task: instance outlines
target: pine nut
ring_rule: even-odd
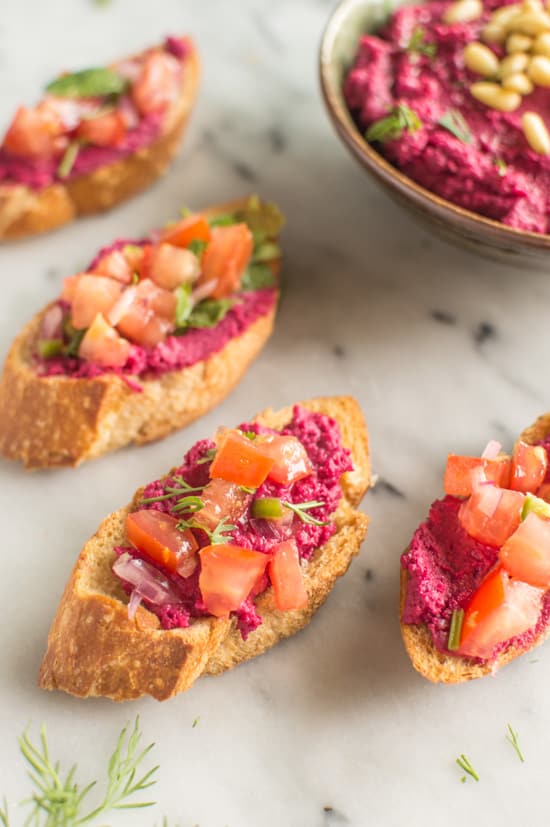
[[[545,32],[538,35],[533,42],[532,50],[534,54],[538,54],[550,57],[550,32]]]
[[[491,77],[497,75],[499,68],[499,61],[493,51],[483,44],[478,42],[471,42],[465,48],[463,54],[465,64],[471,71],[486,77]]]
[[[458,0],[448,7],[443,15],[443,21],[448,24],[469,22],[478,19],[483,14],[483,8],[481,0]]]
[[[506,50],[508,54],[527,52],[532,48],[533,43],[533,39],[529,36],[518,33],[514,33],[509,35],[506,42]],[[539,35],[539,37],[543,37],[545,35]]]
[[[515,53],[508,56],[501,61],[499,67],[499,75],[502,79],[511,74],[522,72],[527,68],[529,61],[529,56],[524,53]]]
[[[535,12],[539,12],[543,10],[542,3],[538,0],[524,0],[521,6],[521,10],[527,12],[533,11]]]
[[[529,35],[537,35],[544,32],[550,31],[550,15],[545,12],[538,12],[530,11],[528,12],[523,12],[515,16],[511,22],[510,26],[514,31]]]
[[[501,7],[496,10],[490,15],[489,24],[494,24],[500,26],[505,26],[519,13],[521,9],[520,5],[516,3]]]
[[[497,24],[489,23],[481,30],[481,38],[485,43],[494,44],[501,44],[506,40],[507,32],[503,26]]]
[[[542,55],[536,55],[530,59],[527,71],[529,77],[535,85],[546,87],[550,87],[550,58]]]
[[[526,74],[522,73],[514,73],[506,76],[502,82],[502,88],[508,90],[515,92],[521,95],[527,95],[533,92],[534,87],[532,82]]]
[[[530,147],[540,155],[550,155],[550,135],[541,117],[537,114],[533,112],[525,112],[521,119],[523,131],[526,139]]]
[[[473,97],[490,108],[506,112],[513,111],[518,108],[521,102],[521,97],[518,93],[508,90],[503,89],[499,84],[488,82],[477,82],[470,87],[470,91]]]

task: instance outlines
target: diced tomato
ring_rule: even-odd
[[[151,52],[144,60],[138,77],[131,90],[132,98],[140,113],[144,115],[163,109],[171,103],[178,94],[180,82],[180,63],[172,56],[163,52]]]
[[[269,454],[264,446],[255,443],[238,431],[228,430],[224,434],[219,444],[218,449],[210,468],[210,477],[223,479],[247,487],[257,488],[263,483],[274,464],[274,460]]]
[[[200,214],[193,214],[179,221],[168,228],[164,231],[161,237],[162,241],[178,247],[187,248],[192,241],[198,241],[209,242],[211,235],[210,225],[204,216]]]
[[[471,472],[477,468],[483,468],[487,480],[503,488],[509,487],[511,463],[510,457],[503,456],[494,460],[450,454],[448,456],[444,479],[444,493],[457,497],[468,496],[472,493],[472,479]]]
[[[104,147],[111,147],[119,145],[124,139],[127,131],[127,127],[126,120],[122,112],[116,110],[93,117],[81,120],[77,130],[78,137],[94,145]]]
[[[20,107],[17,111],[4,139],[3,146],[10,153],[24,157],[35,158],[46,158],[56,154],[60,147],[57,140],[63,131],[63,126],[58,116],[50,110],[38,107],[31,109]]]
[[[137,286],[137,296],[148,304],[156,314],[171,322],[174,322],[177,299],[173,292],[169,291],[158,286],[151,279],[143,279]]]
[[[268,477],[278,483],[285,485],[289,485],[311,474],[313,469],[305,448],[296,437],[290,436],[267,435],[259,437],[258,442],[274,460],[274,464],[269,472]]]
[[[502,546],[505,542],[514,532],[520,524],[523,505],[525,497],[519,492],[499,488],[491,484],[482,484],[461,506],[459,512],[459,522],[469,535],[483,543],[498,547]]]
[[[145,244],[142,248],[142,253],[140,262],[137,270],[141,279],[151,278],[151,261],[154,248],[152,244]]]
[[[208,611],[216,617],[227,617],[230,612],[237,610],[246,599],[266,568],[269,559],[268,555],[229,544],[217,544],[200,549],[201,570],[199,581],[199,586],[202,597]]]
[[[208,529],[212,530],[225,518],[232,524],[239,520],[245,511],[250,500],[250,496],[240,486],[222,479],[212,479],[199,496],[205,505],[194,516],[195,521]]]
[[[550,503],[550,483],[543,483],[537,491],[536,496]]]
[[[79,347],[79,357],[103,367],[122,367],[127,361],[131,345],[117,333],[107,322],[102,315],[98,314],[86,332]]]
[[[61,298],[67,302],[72,303],[76,289],[77,285],[82,274],[78,274],[64,278],[63,283]]]
[[[458,653],[464,656],[487,659],[491,657],[496,646],[522,634],[536,625],[541,609],[544,591],[510,577],[499,565],[483,581],[466,608]]]
[[[544,588],[550,587],[550,522],[531,511],[514,533],[508,539],[500,550],[499,556],[503,566],[511,576],[515,577],[533,586]]]
[[[308,596],[303,577],[298,550],[294,539],[279,544],[273,548],[273,557],[269,565],[269,576],[273,586],[276,606],[279,610],[283,611],[306,608],[308,601]]]
[[[111,278],[89,274],[83,274],[78,277],[71,304],[71,320],[74,327],[80,329],[88,327],[98,313],[105,315],[118,299],[123,289],[121,284]]]
[[[176,528],[178,520],[167,514],[151,509],[142,509],[129,514],[126,521],[126,532],[132,544],[154,562],[159,563],[172,572],[178,571],[186,561],[196,553],[198,546],[196,539],[190,530],[181,531]]]
[[[515,446],[512,461],[512,467],[510,484],[510,488],[526,493],[528,492],[535,493],[540,486],[544,481],[548,465],[548,459],[545,448],[541,446],[533,446],[518,440]]]
[[[123,335],[135,342],[144,346],[153,347],[165,339],[169,332],[173,331],[176,305],[177,300],[174,294],[159,287],[149,279],[145,279],[137,285],[127,288],[126,292],[132,291],[132,300],[122,316],[118,319],[117,326]]]
[[[200,271],[200,266],[198,258],[192,251],[180,248],[168,243],[162,243],[153,247],[148,265],[150,269],[150,278],[159,286],[168,290],[173,290],[183,283],[189,283],[196,280]]]
[[[245,223],[215,227],[211,230],[211,239],[203,255],[202,264],[202,273],[198,284],[216,279],[216,287],[212,293],[213,297],[218,299],[224,297],[238,289],[243,275],[251,259],[254,243],[252,233]]]
[[[121,250],[114,250],[104,255],[94,266],[93,272],[100,275],[107,276],[120,282],[128,285],[132,280],[132,276],[135,269],[128,260]]]

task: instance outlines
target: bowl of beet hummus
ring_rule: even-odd
[[[524,57],[516,58],[525,88],[520,95],[511,91],[501,73],[502,62],[510,55],[508,39],[517,31],[510,29],[495,42],[488,41],[486,32],[492,33],[495,12],[511,4],[495,0],[477,0],[478,12],[473,19],[450,22],[458,0],[434,0],[424,3],[394,0],[388,4],[374,0],[345,0],[335,9],[323,36],[320,53],[320,79],[325,104],[339,137],[367,172],[399,203],[431,230],[451,242],[504,262],[538,268],[547,267],[550,259],[550,151],[535,150],[528,140],[524,115],[542,121],[542,137],[550,133],[550,85],[543,86],[528,80],[530,60],[550,64],[550,58],[539,54],[536,34],[522,35],[528,51]],[[480,44],[498,68],[493,75],[471,70],[463,53],[471,43]],[[496,107],[480,100],[488,91],[497,101]]]

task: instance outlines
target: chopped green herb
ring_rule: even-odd
[[[59,339],[38,340],[38,352],[41,358],[45,359],[49,359],[62,354],[63,348],[63,341]]]
[[[128,256],[137,255],[141,254],[143,247],[139,245],[131,244],[125,244],[121,251],[124,256]]]
[[[251,512],[253,518],[268,519],[280,519],[283,515],[282,503],[280,499],[275,497],[261,497],[253,500]]]
[[[255,493],[257,489],[256,488],[242,485],[239,486],[239,487],[241,491],[242,491],[247,494],[253,494]]]
[[[111,95],[121,95],[127,88],[128,84],[127,80],[113,70],[106,67],[92,68],[62,75],[51,82],[46,87],[46,91],[53,95],[64,97],[103,97]]]
[[[199,239],[194,239],[188,244],[188,249],[192,252],[198,257],[200,258],[204,252],[207,246],[207,242]]]
[[[512,726],[508,723],[507,728],[508,732],[505,737],[510,742],[518,756],[519,760],[523,763],[525,760],[520,748],[519,743],[518,733],[513,730]]]
[[[193,305],[191,299],[191,284],[182,284],[176,289],[175,293],[177,301],[176,303],[175,320],[176,328],[183,328],[186,326],[193,309]]]
[[[179,210],[179,215],[180,213],[181,218],[186,218],[193,214],[193,212],[190,208],[186,206],[182,206]]]
[[[217,448],[210,448],[205,452],[204,456],[197,460],[196,464],[204,464],[212,461],[216,454]]]
[[[270,268],[267,264],[261,263],[251,263],[247,268],[241,279],[241,289],[245,291],[250,291],[263,289],[272,287],[277,284],[277,280]]]
[[[271,241],[263,241],[258,244],[254,251],[252,259],[254,263],[261,263],[268,262],[281,257],[281,249],[278,243]]]
[[[462,770],[472,777],[476,782],[479,782],[480,778],[470,762],[464,754],[461,754],[457,759],[456,757],[456,762]],[[462,782],[464,783],[465,778]]]
[[[365,137],[368,142],[385,142],[400,139],[406,129],[410,134],[415,132],[422,126],[422,122],[418,116],[414,111],[404,104],[397,104],[388,115],[371,124],[367,129]]]
[[[240,433],[247,438],[252,441],[256,439],[258,435],[253,431],[242,431],[241,429]]]
[[[178,500],[178,501],[171,509],[172,513],[177,513],[183,511],[193,513],[195,513],[204,508],[204,503],[200,497],[194,496],[185,496]]]
[[[473,144],[473,136],[467,123],[461,113],[453,109],[449,109],[437,122],[438,124],[452,134],[463,143],[468,144]]]
[[[309,525],[324,526],[328,524],[328,521],[322,521],[308,514],[307,511],[313,508],[321,507],[326,504],[322,501],[311,501],[299,503],[290,503],[286,501],[281,501],[282,506],[292,511],[299,517],[301,521]]]
[[[406,52],[421,54],[432,59],[437,55],[437,44],[435,43],[426,41],[425,38],[426,33],[423,27],[417,26],[414,30],[406,47]]]
[[[275,239],[279,234],[285,222],[284,216],[277,206],[273,203],[263,202],[256,196],[251,196],[248,200],[246,206],[236,213],[237,220],[245,222],[253,234],[256,247],[269,239]]]
[[[457,650],[460,644],[460,639],[464,616],[464,610],[462,609],[457,610],[455,609],[452,614],[447,647],[451,651]]]
[[[230,213],[224,213],[226,214],[221,214],[209,218],[208,222],[211,227],[223,226],[227,226],[239,223],[239,219],[237,218],[236,214]]]
[[[216,299],[206,299],[195,306],[187,318],[185,327],[200,328],[209,328],[214,327],[220,322],[235,303],[235,299],[230,298]]]
[[[506,163],[503,159],[499,158],[495,159],[495,165],[498,171],[498,174],[502,177],[506,176],[507,170],[508,168]]]
[[[193,487],[188,483],[180,475],[176,475],[172,478],[174,484],[168,483],[163,487],[164,494],[154,497],[140,499],[140,504],[148,504],[163,501],[177,497],[185,496],[186,497],[191,493],[202,491],[204,486]]]
[[[84,329],[80,330],[75,330],[75,331],[71,339],[65,349],[65,355],[69,357],[77,357],[79,352],[80,345],[85,334],[87,330]]]
[[[228,518],[224,517],[212,532],[192,518],[179,521],[176,526],[178,530],[183,531],[187,529],[199,529],[206,533],[209,539],[211,545],[226,543],[230,539],[230,532],[235,531],[236,526],[227,522]]]
[[[523,505],[521,516],[522,521],[525,520],[529,513],[533,512],[544,519],[550,519],[550,504],[544,500],[530,493],[527,493]]]
[[[63,179],[69,176],[69,175],[72,170],[80,149],[80,143],[77,141],[71,141],[69,144],[57,168],[57,174],[59,178]]]

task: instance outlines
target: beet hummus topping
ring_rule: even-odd
[[[550,14],[539,0],[503,4],[498,0],[458,0],[454,2],[435,1],[396,9],[386,25],[375,35],[362,36],[355,62],[344,83],[345,100],[364,135],[390,162],[428,190],[464,208],[522,230],[543,233],[550,232]]]
[[[277,237],[283,223],[282,215],[275,206],[251,197],[244,207],[233,212],[210,215],[185,211],[185,216],[144,240],[119,241],[101,251],[86,271],[66,278],[60,299],[48,308],[42,316],[35,344],[36,368],[41,376],[65,376],[75,378],[91,378],[107,373],[118,374],[139,391],[140,385],[131,381],[131,377],[154,377],[170,371],[186,368],[221,350],[228,341],[243,333],[253,322],[272,311],[277,301],[277,277],[280,254]]]
[[[400,563],[407,575],[406,596],[402,614],[402,623],[414,625],[425,624],[430,630],[434,645],[441,652],[492,663],[502,651],[512,647],[521,650],[529,648],[550,622],[550,478],[547,445],[531,445],[519,440],[511,457],[500,453],[500,443],[490,442],[481,458],[449,454],[444,481],[445,498],[433,503],[427,520],[419,526]]]
[[[252,422],[235,429],[219,429],[214,440],[199,441],[185,456],[183,464],[164,478],[146,486],[126,520],[127,543],[115,549],[117,557],[112,568],[130,598],[128,612],[132,619],[141,603],[158,618],[163,629],[187,627],[198,617],[235,618],[243,640],[263,622],[254,601],[272,586],[275,605],[280,612],[306,608],[308,597],[304,576],[311,556],[337,531],[333,519],[343,493],[339,482],[343,473],[353,470],[349,451],[343,447],[338,423],[329,417],[295,405],[290,423],[279,432]]]
[[[117,62],[108,67],[93,68],[61,75],[46,86],[46,95],[34,108],[19,107],[0,145],[0,185],[23,185],[38,191],[57,182],[66,182],[124,158],[151,144],[161,132],[165,115],[180,95],[186,58],[191,47],[186,38],[168,37],[163,46],[153,48],[135,57]]]

